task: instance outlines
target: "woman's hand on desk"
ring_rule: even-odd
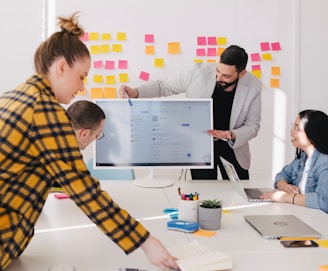
[[[141,247],[147,256],[151,263],[152,264],[157,266],[163,269],[172,269],[179,270],[179,268],[174,257],[171,256],[167,250],[159,240],[152,236],[150,236],[141,246]]]

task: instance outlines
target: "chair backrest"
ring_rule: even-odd
[[[90,158],[87,163],[87,167],[92,176],[98,179],[99,180],[134,180],[135,178],[134,170],[132,169],[94,169],[93,166],[93,158]]]

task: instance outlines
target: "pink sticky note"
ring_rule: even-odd
[[[115,65],[115,62],[113,61],[106,61],[105,64],[105,69],[114,69]]]
[[[154,41],[154,35],[152,34],[145,34],[145,42],[148,43],[153,43]]]
[[[104,63],[100,60],[98,61],[94,61],[93,64],[95,69],[100,68],[102,68],[103,64]]]
[[[260,70],[261,72],[261,66],[259,65],[252,65],[252,71],[256,70]]]
[[[128,62],[125,60],[119,60],[118,63],[118,68],[121,69],[127,69]]]
[[[197,38],[197,45],[206,45],[206,37],[202,36],[198,37]]]
[[[271,42],[271,47],[273,51],[277,51],[281,50],[280,43],[281,42],[273,42],[272,44]]]
[[[270,46],[269,42],[262,42],[261,44],[260,42],[261,50],[262,51],[269,51],[270,50]]]
[[[205,49],[201,48],[200,49],[196,49],[196,55],[199,56],[206,56],[206,52]]]
[[[207,39],[208,45],[217,45],[217,38],[215,37],[208,37]]]
[[[207,51],[207,56],[217,56],[217,49],[215,48],[208,48]]]
[[[150,74],[144,71],[141,71],[139,75],[139,78],[145,81],[148,81],[149,79]]]
[[[251,55],[251,60],[255,62],[258,61],[262,60],[261,59],[260,54],[258,53],[254,53],[252,54]]]
[[[79,39],[82,41],[88,41],[89,40],[89,36],[87,32],[83,33],[85,34]]]

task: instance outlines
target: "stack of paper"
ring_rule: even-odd
[[[233,265],[230,257],[223,252],[217,251],[212,252],[206,247],[200,244],[196,241],[183,245],[176,246],[168,249],[171,255],[177,258],[177,263],[181,270],[182,271],[202,271],[223,270],[227,270],[232,269]]]

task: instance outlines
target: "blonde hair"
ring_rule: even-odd
[[[78,12],[76,12],[67,18],[63,17],[57,17],[58,21],[58,24],[61,29],[61,31],[56,32],[43,42],[40,45],[37,49],[34,55],[34,65],[37,72],[43,75],[47,74],[52,63],[59,57],[64,57],[69,66],[72,67],[74,63],[77,59],[81,59],[86,57],[90,58],[90,54],[86,46],[80,39],[84,35],[84,31],[82,27],[78,24]]]

